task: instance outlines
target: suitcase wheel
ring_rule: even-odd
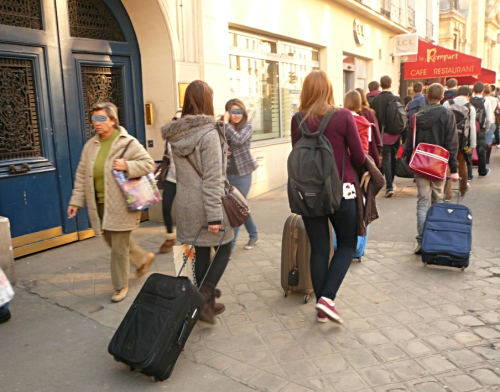
[[[461,268],[462,273],[464,271],[465,269],[465,268],[463,265]]]
[[[362,262],[362,257],[361,255],[358,259],[359,262]]]
[[[133,372],[135,371],[135,367],[131,366],[130,367],[130,371]]]
[[[288,294],[289,293],[285,290],[284,289],[283,294],[284,298],[287,298]]]
[[[304,298],[304,304],[307,304],[308,303],[309,295],[305,295]]]

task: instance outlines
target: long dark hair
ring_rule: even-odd
[[[243,117],[242,115],[242,120],[237,124],[235,124],[235,130],[238,131],[248,122],[248,115],[247,113],[245,104],[241,100],[237,98],[233,98],[228,101],[225,106],[225,111],[229,112],[229,114],[233,105],[237,106],[244,110]]]
[[[206,82],[199,80],[195,80],[189,84],[186,90],[184,100],[182,112],[182,118],[186,115],[205,115],[214,116],[213,95],[213,90]]]

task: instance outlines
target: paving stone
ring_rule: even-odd
[[[212,328],[204,330],[203,331],[203,336],[206,341],[210,341],[221,340],[227,339],[231,337],[231,333],[227,327],[215,327],[217,328]]]
[[[481,313],[477,314],[477,317],[481,320],[487,324],[500,324],[500,313],[494,311],[490,311],[490,312]]]
[[[500,350],[492,348],[491,346],[478,346],[471,348],[472,351],[482,356],[486,359],[488,360],[492,360],[496,361],[500,360]]]
[[[316,363],[308,359],[306,360],[296,360],[284,363],[282,365],[285,370],[288,374],[290,379],[298,379],[307,377],[311,377],[319,374],[320,372],[319,368],[314,364]]]
[[[304,387],[298,384],[290,382],[284,388],[279,391],[282,392],[314,392],[314,390],[309,388]]]
[[[249,364],[259,367],[271,365],[277,363],[277,359],[273,353],[270,349],[265,349],[263,350],[249,350],[244,353],[245,361]]]
[[[264,321],[256,323],[255,324],[256,327],[259,333],[267,333],[279,331],[284,329],[283,325],[278,321],[272,320],[268,321]]]
[[[358,339],[351,337],[346,337],[342,339],[332,339],[331,337],[327,337],[330,341],[334,343],[337,348],[341,351],[347,351],[355,349],[363,348],[363,346]]]
[[[208,366],[220,371],[227,369],[230,366],[238,362],[234,359],[222,354],[216,354],[214,355],[209,357],[203,360],[203,363]]]
[[[245,383],[247,383],[258,374],[262,372],[261,370],[253,366],[240,362],[238,362],[225,370],[224,373],[235,379]]]
[[[387,364],[387,367],[395,373],[399,377],[403,380],[409,380],[414,378],[421,377],[426,374],[426,370],[416,362],[413,360],[406,360],[398,362],[394,362]]]
[[[357,391],[366,387],[367,385],[365,381],[361,378],[357,372],[351,370],[343,372],[335,373],[327,376],[331,383],[336,389],[338,391]]]
[[[402,326],[395,326],[397,327],[392,327],[382,328],[380,331],[392,341],[409,340],[415,338],[415,335],[409,331],[409,330]]]
[[[462,350],[457,350],[446,352],[445,355],[453,362],[459,366],[464,367],[469,367],[481,362],[484,360],[478,355],[474,353],[467,349],[460,349]]]
[[[399,360],[406,359],[407,357],[406,353],[397,346],[392,344],[388,344],[390,345],[385,345],[375,346],[370,349],[384,362],[387,362]]]
[[[279,332],[268,333],[262,334],[262,336],[267,343],[271,346],[281,345],[290,343],[295,341],[295,340],[289,331],[277,331]]]
[[[365,345],[370,346],[389,343],[389,341],[384,335],[379,332],[375,331],[371,332],[364,332],[358,333],[358,335],[360,339]]]
[[[439,313],[436,309],[429,307],[427,308],[426,308],[415,310],[415,313],[427,321],[438,319],[443,317],[441,313]]]
[[[371,386],[377,386],[387,384],[398,381],[394,373],[393,373],[383,366],[378,366],[376,367],[366,368],[361,370],[362,375]]]
[[[387,385],[381,386],[374,388],[374,392],[404,392],[409,391],[411,390],[402,383],[395,383]]]
[[[427,336],[437,334],[440,332],[434,327],[426,323],[419,323],[417,324],[413,324],[406,326],[409,328],[415,333],[419,336]]]
[[[476,328],[474,329],[474,333],[480,336],[485,339],[496,339],[500,337],[500,331],[497,330],[493,328],[487,327],[479,327],[481,328]]]
[[[441,383],[434,379],[430,378],[426,379],[423,379],[411,381],[410,384],[416,392],[449,392],[449,389],[444,387]]]
[[[317,340],[313,340],[301,342],[300,344],[307,354],[311,357],[321,356],[330,354],[334,352],[335,350],[331,344],[325,339],[321,339]]]
[[[431,336],[424,339],[428,342],[438,350],[444,350],[454,348],[459,346],[459,344],[453,339],[446,336],[442,336],[439,335],[435,336]]]
[[[386,302],[379,304],[379,306],[385,313],[392,314],[401,312],[406,310],[404,306],[399,302],[395,301],[389,301],[391,302]]]
[[[434,355],[434,356],[423,358],[419,361],[427,370],[431,374],[437,374],[447,372],[456,369],[456,366],[446,358],[440,355]]]
[[[352,320],[348,320],[344,322],[344,327],[348,328],[349,330],[354,331],[366,330],[371,329],[371,325],[368,321],[361,319],[356,319]],[[342,316],[345,317],[344,313],[342,313]]]
[[[477,318],[473,316],[469,315],[465,316],[458,317],[457,316],[456,321],[462,325],[468,327],[482,326],[485,324]]]
[[[250,381],[249,385],[256,388],[260,391],[271,392],[279,391],[283,386],[287,384],[288,381],[283,378],[277,376],[273,374],[266,372],[262,372]]]
[[[317,391],[328,392],[336,392],[336,389],[332,385],[326,375],[319,375],[315,376],[296,380],[296,382],[306,387],[311,388]]]
[[[380,328],[390,326],[397,325],[398,322],[392,317],[396,315],[391,316],[387,315],[378,315],[380,316],[376,316],[368,318],[368,321],[376,328]]]
[[[350,365],[346,361],[340,354],[331,354],[329,355],[313,358],[313,361],[317,367],[321,372],[326,374],[331,373],[345,371],[350,369]]]
[[[290,330],[291,334],[295,337],[296,340],[300,342],[309,340],[318,339],[323,337],[323,335],[317,328],[310,326],[311,327]]]
[[[452,332],[457,330],[461,328],[461,326],[457,325],[457,324],[447,320],[438,320],[433,322],[430,324],[434,326],[438,329],[443,332]]]
[[[355,369],[372,366],[379,365],[380,363],[378,359],[367,349],[362,349],[360,350],[350,351],[345,353],[344,356],[352,365]]]
[[[500,386],[500,379],[499,375],[492,370],[485,368],[481,368],[483,369],[479,369],[471,370],[470,373],[472,376],[483,384],[489,386]]]
[[[411,340],[406,342],[402,342],[398,345],[411,357],[416,357],[429,354],[434,353],[434,350],[430,348],[430,347],[420,340]]]
[[[478,342],[482,340],[480,337],[470,332],[459,332],[455,334],[454,335],[454,339],[458,341],[460,343],[465,345],[471,343]]]
[[[292,343],[294,344],[289,344],[277,346],[272,346],[271,349],[274,353],[279,362],[279,363],[283,363],[300,359],[307,358],[308,356],[306,353],[298,343]]]
[[[233,336],[244,335],[252,334],[257,333],[257,332],[254,325],[252,324],[241,324],[239,325],[229,326],[229,330]]]
[[[248,315],[253,322],[257,322],[267,320],[268,320],[274,317],[271,311],[266,309],[260,309],[262,310],[251,311],[253,312],[248,312]]]
[[[481,387],[481,385],[471,377],[467,375],[463,374],[459,374],[455,375],[445,376],[443,378],[447,384],[447,386],[451,386],[455,391],[465,392],[474,391]]]
[[[403,311],[393,315],[392,317],[400,323],[402,324],[406,324],[418,322],[422,320],[422,318],[413,312],[409,311]]]

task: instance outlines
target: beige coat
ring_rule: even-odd
[[[102,227],[98,216],[94,184],[94,163],[100,148],[99,135],[96,135],[85,144],[77,170],[70,205],[83,208],[87,203],[89,219],[96,235],[101,235],[101,229],[112,231],[130,231],[139,227],[141,211],[128,212],[125,197],[113,175],[112,168],[114,160],[119,158],[129,141],[133,140],[124,156],[127,166],[127,173],[130,178],[137,178],[152,172],[154,168],[154,161],[142,145],[122,127],[119,127],[120,134],[113,142],[105,166],[105,208]]]

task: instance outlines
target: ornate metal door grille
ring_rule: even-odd
[[[106,5],[102,0],[69,0],[68,5],[70,29],[70,35],[74,37],[122,42],[126,42],[120,27],[114,16]]]
[[[33,29],[42,29],[42,24],[40,0],[0,0],[0,24]]]
[[[32,72],[32,60],[0,58],[0,161],[6,160],[41,156],[41,151],[38,119],[36,105],[36,94]]]
[[[92,125],[90,110],[95,103],[108,102],[112,102],[117,106],[120,125],[125,125],[124,118],[124,106],[121,68],[105,67],[94,67],[82,66],[82,76],[84,100],[86,119],[86,130],[87,139],[91,138],[95,132]]]

